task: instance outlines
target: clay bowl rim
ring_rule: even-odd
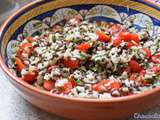
[[[76,98],[64,96],[60,96],[55,94],[52,94],[48,92],[37,88],[31,85],[24,81],[23,81],[12,73],[9,69],[5,64],[2,58],[1,52],[0,54],[0,66],[3,72],[8,76],[15,82],[21,86],[22,86],[27,89],[41,95],[54,98],[65,100],[77,102],[81,102],[94,103],[108,103],[123,102],[130,101],[143,98],[157,93],[160,92],[160,87],[153,88],[152,90],[149,90],[145,92],[129,96],[125,96],[121,97],[106,99],[97,99],[81,98]],[[9,17],[7,19],[3,24],[0,29],[0,40],[2,40],[2,34],[7,25],[9,24],[12,19],[22,11],[31,6],[32,6],[37,3],[42,1],[44,0],[39,0],[26,4],[28,5],[25,5],[15,12]],[[16,86],[15,84],[14,86]]]

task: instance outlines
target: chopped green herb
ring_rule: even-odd
[[[155,87],[156,86],[160,87],[160,82],[156,82],[158,83],[155,83]]]
[[[74,80],[76,81],[77,85],[83,85],[84,83],[79,79]]]
[[[87,58],[86,57],[85,53],[81,52],[80,54],[80,58],[83,59]]]

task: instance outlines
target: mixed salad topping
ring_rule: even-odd
[[[20,79],[25,81],[40,89],[46,90],[56,94],[73,97],[92,98],[96,98],[105,99],[115,97],[126,96],[143,92],[154,88],[160,85],[160,36],[153,39],[145,29],[138,31],[133,27],[129,27],[124,25],[108,22],[101,22],[85,20],[78,16],[76,16],[68,20],[65,20],[55,25],[49,29],[43,30],[41,34],[34,36],[27,37],[21,42],[20,42],[16,49],[16,53],[9,61],[9,63]]]

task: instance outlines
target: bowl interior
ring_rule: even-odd
[[[138,30],[143,29],[141,28],[148,30],[150,35],[154,37],[156,37],[159,33],[160,35],[160,23],[159,8],[154,7],[154,8],[143,3],[141,3],[133,1],[127,1],[125,2],[121,0],[115,1],[105,1],[101,2],[97,0],[90,0],[92,1],[84,0],[77,1],[73,0],[59,0],[53,1],[45,0],[39,0],[38,2],[32,3],[26,7],[20,10],[12,16],[8,22],[6,22],[5,26],[1,34],[0,49],[2,55],[2,59],[4,60],[6,65],[10,68],[10,65],[8,65],[8,60],[11,55],[15,52],[15,45],[19,42],[17,41],[22,41],[24,37],[38,34],[44,29],[46,29],[65,19],[67,19],[76,15],[79,15],[85,19],[89,19],[93,20],[100,21],[112,22],[122,24],[128,24],[128,22],[132,19],[134,27]]]

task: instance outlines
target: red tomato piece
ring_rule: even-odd
[[[160,53],[155,54],[157,55],[152,56],[152,61],[155,63],[160,63]]]
[[[17,65],[17,69],[20,74],[22,70],[23,69],[25,68],[25,66],[22,61],[21,59],[16,57],[15,60],[15,64]]]
[[[52,81],[45,80],[43,84],[43,86],[46,90],[50,91],[51,90],[55,87],[55,83]]]
[[[136,42],[132,41],[126,43],[128,49],[129,49],[134,46],[137,46],[138,44]]]
[[[110,40],[110,36],[103,33],[104,32],[98,31],[96,33],[99,38],[100,41],[103,42],[109,42]]]
[[[121,37],[117,37],[116,39],[112,39],[110,43],[111,45],[115,46],[119,46],[120,45],[122,41]]]
[[[92,47],[91,46],[89,43],[83,43],[77,46],[77,48],[81,51],[85,52]]]
[[[146,58],[149,59],[150,59],[152,55],[150,50],[147,48],[143,48],[143,50],[144,50],[146,54]]]
[[[26,39],[30,42],[34,42],[36,40],[31,36]]]
[[[73,87],[77,86],[77,84],[75,80],[73,79],[75,78],[69,78],[69,83],[70,81]]]
[[[23,80],[27,82],[34,82],[37,78],[37,73],[35,72],[30,72],[21,78],[23,79]]]
[[[131,40],[131,34],[128,32],[121,32],[119,35],[122,39],[123,40],[126,42],[130,42]]]
[[[66,67],[74,69],[79,67],[79,61],[77,60],[73,60],[69,59],[67,60],[63,60],[63,63]]]
[[[142,71],[142,68],[138,62],[134,60],[131,60],[129,63],[130,70],[131,72],[135,72],[138,73]]]
[[[20,53],[22,53],[18,55],[21,55],[19,56],[20,58],[23,52],[24,52],[27,47],[29,49],[29,51],[27,51],[29,57],[31,55],[33,51],[33,47],[31,43],[27,42],[26,42],[24,43],[20,46]]]
[[[21,59],[22,59],[22,54],[23,52],[20,48],[17,52],[16,56]]]
[[[157,74],[160,74],[160,67],[156,66],[153,66],[152,71]]]
[[[132,40],[137,43],[139,43],[140,39],[138,34],[131,34],[131,40]]]
[[[134,74],[131,74],[130,78],[128,79],[133,81],[136,80],[136,78]]]
[[[146,74],[146,70],[142,70],[139,74],[139,76],[143,76],[142,77]]]
[[[128,49],[129,49],[134,46],[134,44],[130,42],[127,42],[126,44]]]
[[[32,44],[28,42],[23,43],[20,47],[20,49],[24,50],[26,47],[31,48],[32,46]]]
[[[109,80],[104,80],[98,83],[93,85],[92,88],[94,91],[103,92],[105,89],[104,83],[105,84],[109,82]]]
[[[123,40],[126,42],[129,42],[133,40],[134,42],[139,43],[140,39],[138,34],[132,34],[128,32],[122,32],[121,31],[120,36],[122,39]]]
[[[111,82],[111,87],[112,89],[116,89],[117,90],[121,88],[121,86],[120,82],[113,82],[112,84]]]
[[[61,88],[63,91],[62,92],[66,94],[70,93],[72,88],[73,88],[72,84],[69,80],[68,82],[64,84]]]

